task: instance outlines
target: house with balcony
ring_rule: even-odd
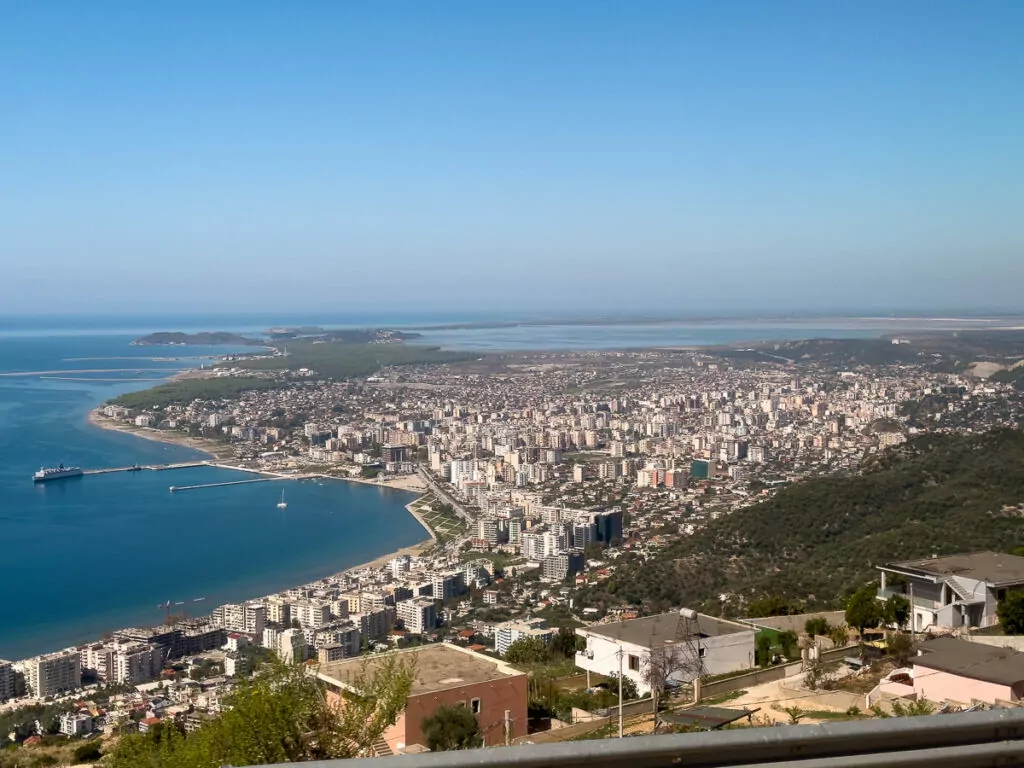
[[[897,593],[911,601],[911,620],[913,631],[923,631],[931,627],[950,629],[961,627],[987,627],[997,623],[996,606],[1009,590],[1024,588],[1024,557],[995,552],[977,552],[878,565],[881,576],[879,599],[884,600]]]
[[[575,629],[576,635],[586,641],[586,647],[576,653],[576,667],[606,676],[618,674],[620,668],[624,677],[632,679],[641,695],[649,694],[651,688],[646,673],[654,653],[665,653],[678,658],[678,665],[668,659],[669,672],[668,679],[675,683],[690,683],[696,675],[719,675],[753,668],[755,664],[755,629],[746,625],[689,611],[692,623],[682,622],[682,613],[669,613],[617,622],[591,625]],[[692,663],[687,663],[687,656],[693,657]]]

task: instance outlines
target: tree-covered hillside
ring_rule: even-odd
[[[860,475],[814,478],[787,488],[771,499],[713,521],[695,535],[683,539],[647,562],[627,561],[606,581],[583,592],[583,605],[604,606],[619,603],[641,604],[653,611],[683,605],[741,613],[749,601],[772,593],[815,606],[836,605],[837,599],[874,577],[876,563],[985,549],[1004,550],[1024,541],[1024,433],[1007,429],[979,435],[936,435],[921,437],[869,461]],[[723,605],[716,604],[720,595],[732,595]]]

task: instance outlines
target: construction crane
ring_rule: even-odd
[[[184,601],[178,601],[172,602],[170,599],[165,602],[157,605],[156,608],[165,610],[165,624],[169,625],[171,622],[171,608],[174,607],[184,605]]]

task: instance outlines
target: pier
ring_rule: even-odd
[[[96,475],[120,472],[128,472],[148,470],[149,471],[160,471],[174,469],[181,469],[205,466],[209,466],[211,462],[205,461],[194,461],[171,464],[149,465],[135,465],[124,467],[89,469],[83,470],[83,475]]]
[[[187,486],[169,486],[169,492],[174,492],[226,486],[275,481],[283,478],[273,477],[264,477],[252,479],[203,484]]]

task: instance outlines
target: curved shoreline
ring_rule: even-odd
[[[423,527],[429,538],[408,546],[378,556],[372,560],[331,573],[326,576],[337,576],[352,571],[381,567],[394,558],[404,555],[417,556],[436,544],[436,534],[413,505],[425,496],[427,489],[415,475],[398,477],[384,482],[363,478],[329,475],[323,474],[324,479],[339,480],[407,492],[415,495],[414,499],[404,506],[411,516]],[[235,457],[229,447],[208,439],[191,437],[167,430],[161,430],[125,424],[103,415],[98,407],[90,411],[87,419],[89,424],[96,428],[128,434],[143,439],[186,447],[204,454],[214,460],[222,461]]]

